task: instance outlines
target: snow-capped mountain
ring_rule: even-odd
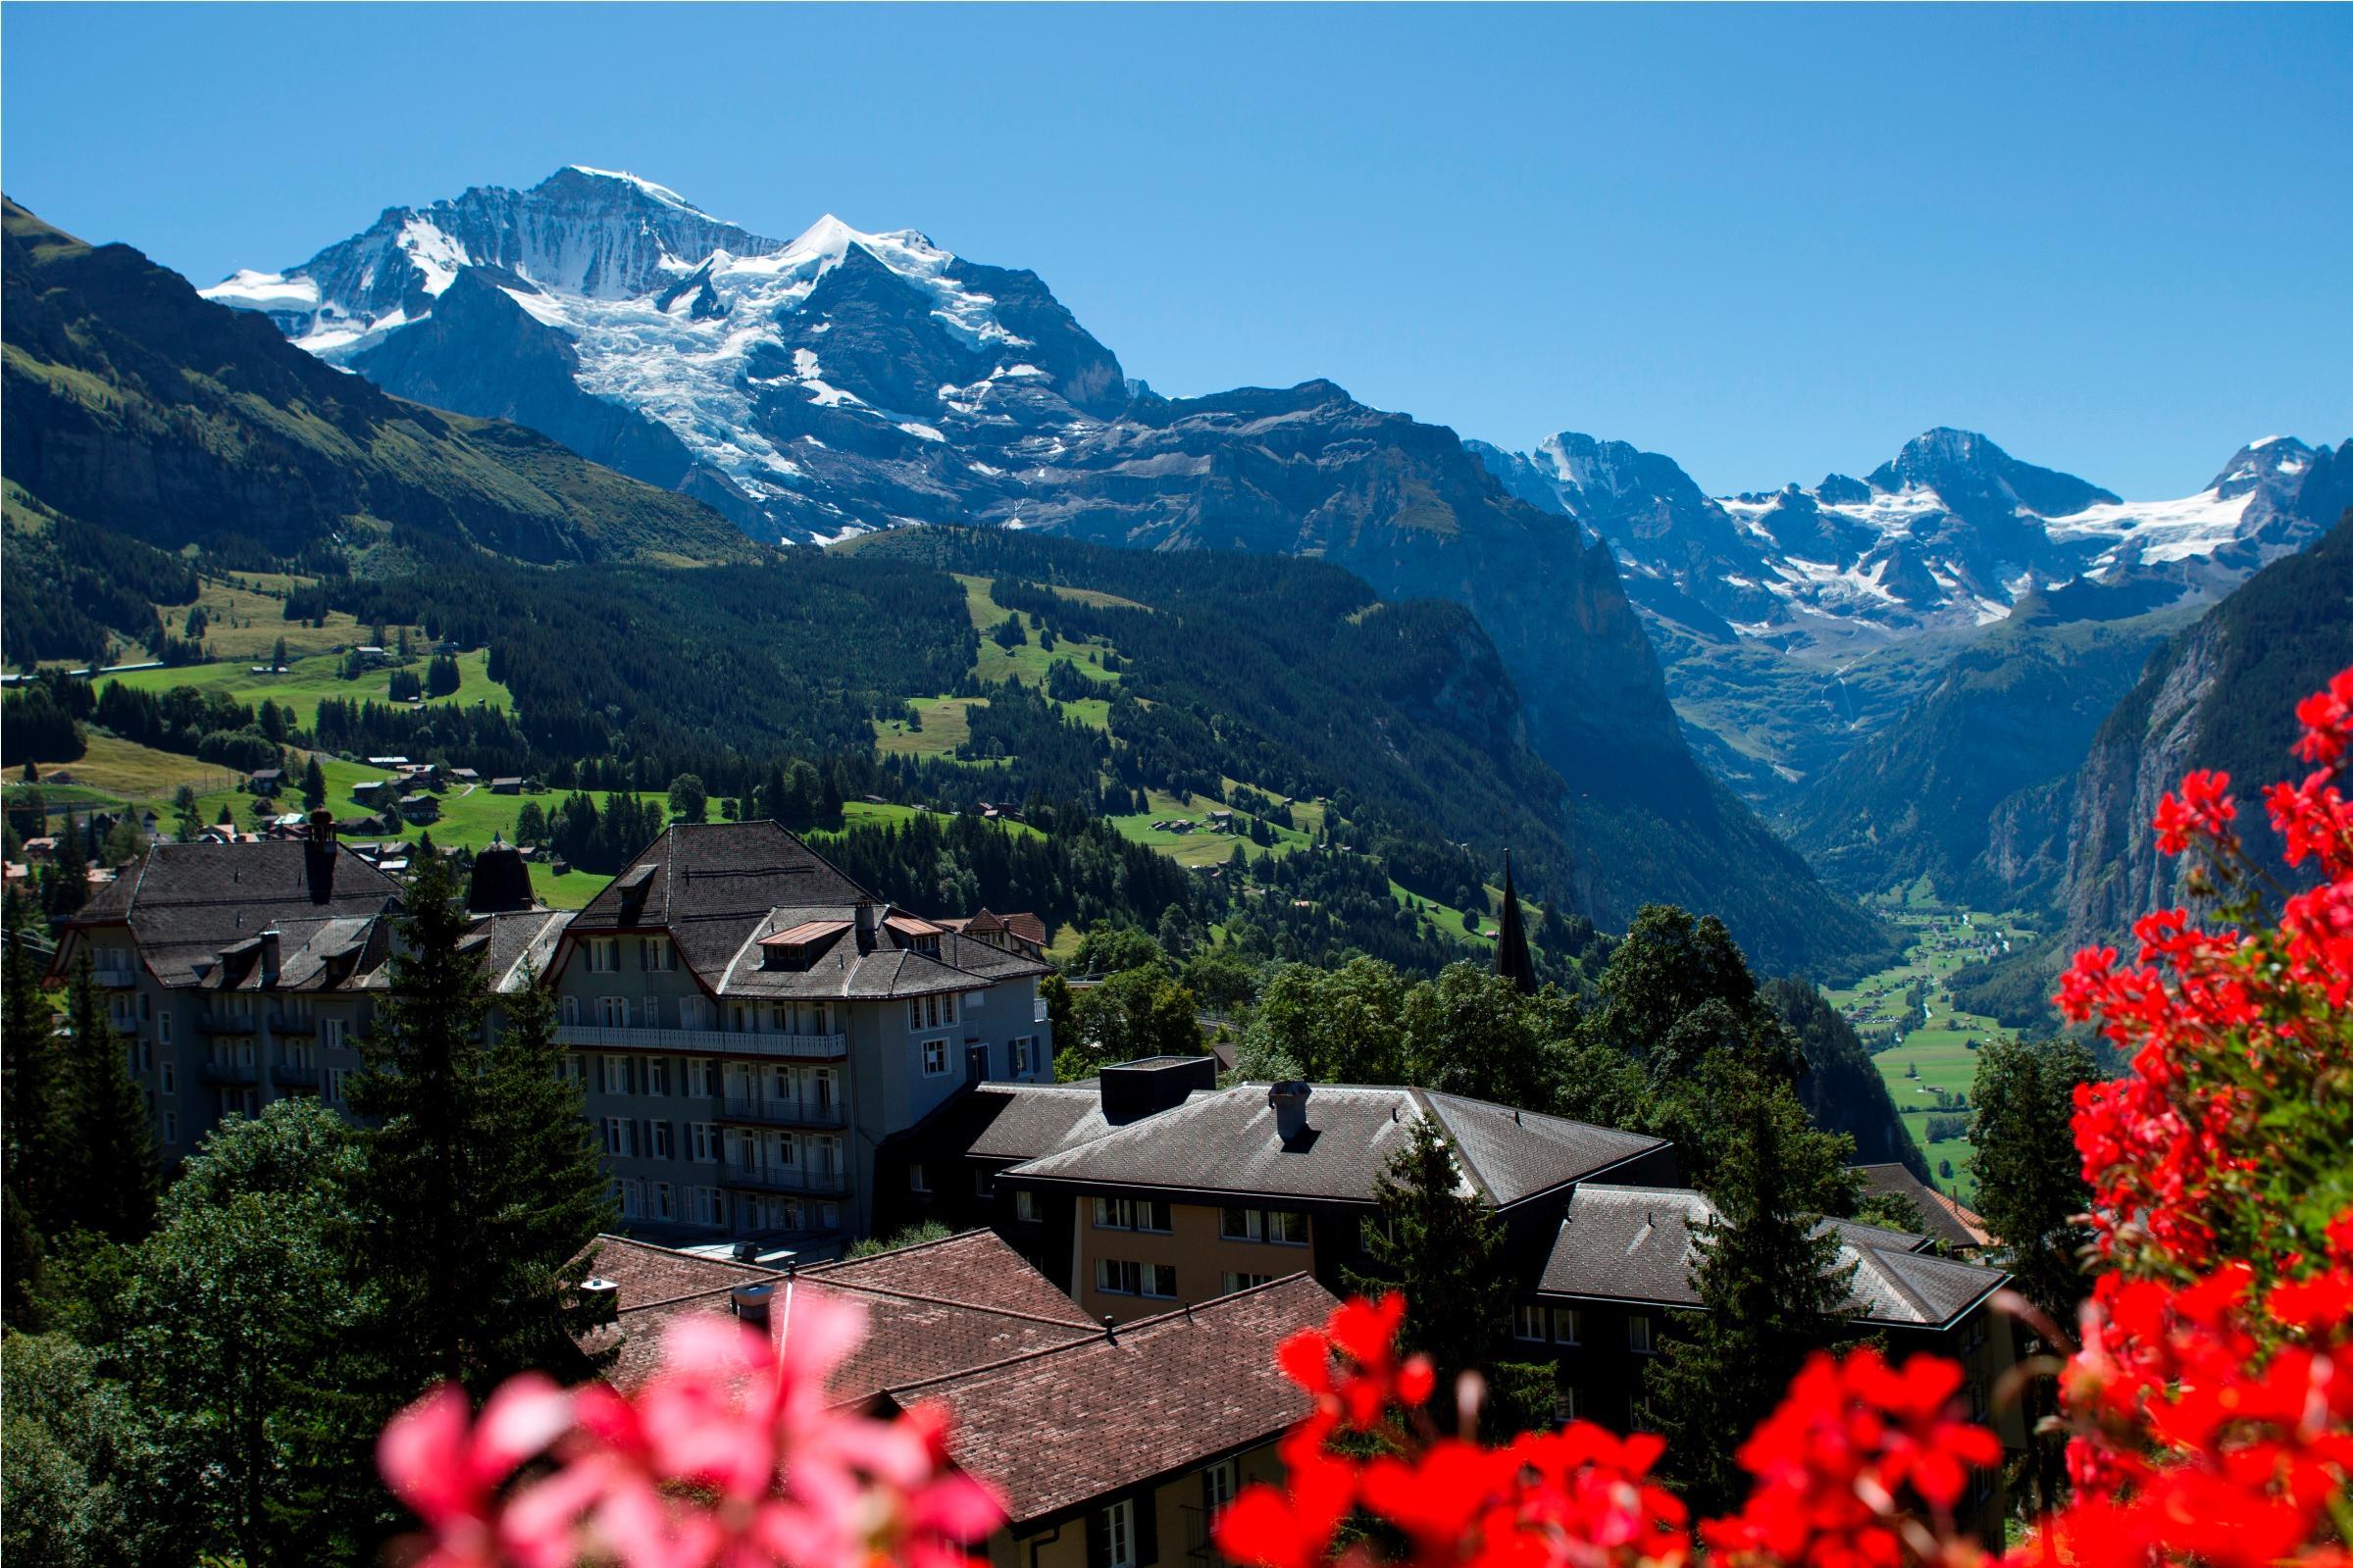
[[[2025,593],[2085,577],[2108,584],[2130,579],[2163,580],[2183,596],[2216,592],[2315,537],[2337,514],[2303,493],[2318,470],[2332,494],[2342,457],[2279,435],[2242,447],[2199,494],[2173,500],[2130,502],[2073,476],[2017,460],[1982,434],[1941,428],[1924,432],[1862,480],[1840,475],[1772,492],[1710,498],[1669,458],[1573,432],[1553,435],[1525,454],[1468,442],[1512,492],[1551,512],[1576,519],[1616,549],[1635,597],[1654,613],[1705,631],[1780,640],[1830,625],[1902,631],[1999,621]]]
[[[710,217],[667,188],[632,176],[571,167],[525,192],[486,186],[421,210],[390,208],[369,229],[281,274],[241,272],[205,292],[218,303],[264,311],[299,344],[404,396],[533,425],[636,477],[696,493],[761,536],[807,540],[894,523],[971,516],[975,491],[1018,517],[1009,472],[1046,461],[1129,401],[1117,359],[1086,333],[1033,275],[966,263],[912,230],[862,233],[829,214],[790,242],[766,238]]]

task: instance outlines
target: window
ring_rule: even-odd
[[[339,1048],[346,1044],[347,1020],[331,1018],[321,1021],[322,1042],[331,1049]],[[169,1033],[168,1028],[164,1033],[168,1039]]]
[[[1093,1201],[1093,1220],[1096,1228],[1166,1233],[1171,1229],[1169,1206],[1164,1200],[1096,1197]]]
[[[557,1072],[559,1079],[580,1084],[586,1084],[585,1058],[579,1053],[567,1053],[559,1060]]]
[[[1264,1274],[1224,1271],[1221,1276],[1223,1293],[1230,1294],[1243,1290],[1251,1289],[1270,1283],[1273,1276]]]
[[[161,1015],[157,1020],[159,1041],[167,1044],[171,1042],[173,1034],[173,1018],[168,1012]]]
[[[1555,1343],[1574,1346],[1580,1342],[1581,1315],[1578,1309],[1566,1307],[1554,1307],[1551,1313],[1552,1338]]]
[[[599,1087],[605,1093],[624,1094],[630,1091],[630,1066],[628,1058],[616,1055],[599,1056]]]
[[[330,1102],[340,1105],[346,1103],[350,1069],[341,1067],[329,1068],[327,1075],[327,1092]]]
[[[717,1163],[719,1156],[719,1138],[717,1125],[712,1123],[690,1123],[690,1146],[691,1162],[704,1164]]]
[[[1562,1426],[1579,1419],[1579,1400],[1577,1389],[1571,1385],[1557,1388],[1553,1403],[1553,1417],[1555,1426]]]
[[[589,937],[586,944],[588,970],[592,973],[612,973],[618,970],[618,940],[612,937]]]
[[[1027,1189],[1017,1189],[1014,1195],[1015,1216],[1017,1220],[1027,1223],[1037,1223],[1041,1218],[1040,1207],[1035,1192]]]
[[[719,1089],[719,1075],[716,1060],[708,1057],[687,1057],[685,1063],[686,1093],[691,1098],[715,1098]]]
[[[639,945],[640,968],[648,972],[672,972],[675,968],[675,950],[666,938],[655,936],[650,936],[642,939]]]
[[[1012,1074],[1017,1077],[1025,1077],[1032,1072],[1035,1047],[1033,1037],[1020,1037],[1010,1041]]]
[[[630,1005],[627,997],[613,996],[598,997],[598,1019],[601,1026],[609,1028],[627,1028],[630,1024]]]
[[[661,1019],[660,996],[655,993],[648,992],[642,996],[639,1020],[640,1028],[660,1028]]]
[[[948,1070],[948,1042],[945,1039],[930,1039],[922,1043],[922,1071],[926,1077],[945,1076]]]
[[[1213,1521],[1234,1500],[1239,1489],[1238,1461],[1229,1458],[1204,1468],[1202,1474],[1204,1510]]]
[[[613,1181],[612,1187],[622,1217],[626,1219],[640,1218],[643,1201],[642,1183],[633,1179]]]
[[[178,1121],[176,1112],[168,1110],[163,1113],[163,1138],[166,1143],[178,1143]]]
[[[159,1063],[159,1085],[161,1091],[166,1094],[176,1093],[176,1063],[167,1056]]]
[[[577,1026],[580,1022],[580,998],[574,995],[567,995],[562,998],[562,1023],[567,1026]]]
[[[642,1081],[641,1089],[647,1094],[665,1096],[670,1095],[670,1060],[666,1057],[653,1057],[645,1060],[639,1065]]]
[[[635,1125],[630,1119],[622,1117],[607,1117],[604,1121],[606,1153],[615,1156],[633,1156],[636,1151]]]
[[[669,1160],[676,1157],[675,1136],[672,1124],[666,1120],[651,1120],[646,1123],[648,1156],[656,1159]]]
[[[1642,1354],[1654,1353],[1653,1321],[1649,1314],[1638,1313],[1630,1315],[1627,1321],[1628,1346],[1631,1351]]]
[[[1259,1241],[1290,1245],[1307,1245],[1307,1224],[1305,1215],[1292,1211],[1259,1209],[1230,1206],[1222,1210],[1220,1232],[1224,1239]]]
[[[1097,1514],[1093,1526],[1095,1551],[1089,1568],[1137,1568],[1135,1504],[1132,1499],[1123,1499],[1106,1507]]]
[[[992,1174],[985,1169],[974,1171],[974,1191],[976,1197],[985,1199],[994,1197],[993,1180]]]
[[[912,999],[909,1003],[909,1027],[911,1031],[942,1027],[956,1023],[956,996],[952,993]]]
[[[709,1187],[693,1187],[689,1189],[689,1209],[691,1221],[699,1225],[724,1227],[727,1223],[726,1197],[719,1189]]]
[[[1521,1303],[1514,1307],[1514,1338],[1525,1341],[1542,1343],[1546,1340],[1546,1309],[1540,1305]]]
[[[656,1182],[652,1188],[652,1217],[661,1220],[671,1220],[676,1218],[672,1185],[666,1182]]]
[[[927,1171],[923,1163],[917,1162],[909,1165],[909,1188],[912,1192],[927,1193],[931,1191]]]
[[[1174,1298],[1177,1293],[1176,1270],[1172,1265],[1099,1258],[1097,1265],[1097,1287],[1102,1293],[1139,1295],[1157,1298]]]

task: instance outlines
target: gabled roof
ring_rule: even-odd
[[[1098,1080],[1062,1084],[982,1082],[943,1105],[916,1128],[896,1136],[946,1153],[993,1160],[1027,1161],[1074,1147],[1109,1133],[1112,1125],[1104,1116]]]
[[[1014,1168],[1008,1176],[1104,1186],[1148,1187],[1207,1193],[1373,1202],[1391,1157],[1410,1142],[1412,1122],[1427,1116],[1445,1132],[1467,1178],[1489,1203],[1501,1208],[1666,1146],[1665,1140],[1417,1088],[1314,1085],[1306,1104],[1307,1134],[1287,1143],[1279,1138],[1266,1084],[1248,1084],[1209,1093]]]
[[[887,1389],[997,1363],[1041,1348],[1100,1336],[1100,1328],[991,1231],[975,1231],[932,1242],[782,1275],[773,1270],[677,1251],[622,1238],[600,1237],[595,1271],[618,1285],[621,1347],[610,1380],[631,1388],[658,1371],[660,1331],[683,1313],[731,1313],[731,1290],[743,1284],[772,1284],[771,1331],[782,1335],[789,1324],[788,1278],[793,1300],[809,1291],[852,1301],[866,1314],[866,1337],[831,1380],[830,1391],[836,1404],[862,1403]]]
[[[1696,1308],[1701,1300],[1690,1275],[1700,1258],[1699,1236],[1715,1214],[1712,1203],[1695,1189],[1584,1184],[1574,1192],[1537,1288],[1545,1293]],[[1926,1255],[1927,1238],[1844,1220],[1822,1222],[1840,1238],[1839,1267],[1855,1270],[1846,1311],[1868,1322],[1895,1326],[1943,1327],[1955,1320],[2008,1279],[2000,1271]]]
[[[524,986],[526,975],[545,977],[555,945],[572,919],[572,911],[529,910],[499,913],[478,918],[476,931],[487,936],[482,959],[486,978],[494,993],[511,993]]]
[[[582,937],[637,930],[665,930],[683,961],[708,990],[725,995],[779,999],[832,1000],[930,995],[984,987],[996,981],[1044,974],[1046,965],[955,935],[879,901],[793,835],[773,822],[675,825],[635,860],[573,920],[569,934]],[[792,965],[769,968],[763,950],[776,945],[800,949]],[[937,952],[915,952],[917,939],[937,947]]]
[[[950,1418],[949,1452],[959,1467],[996,1485],[1015,1528],[1086,1506],[1143,1484],[1274,1440],[1308,1412],[1308,1396],[1275,1368],[1275,1347],[1292,1335],[1325,1321],[1338,1302],[1310,1277],[1297,1276],[1087,1337],[996,1365],[890,1390],[895,1402],[944,1404]]]
[[[260,985],[258,963],[243,971],[215,962],[221,953],[276,929],[281,935],[280,988],[347,986],[355,981],[348,971],[335,975],[325,960],[368,951],[375,923],[398,911],[399,883],[341,844],[282,839],[150,845],[138,860],[92,897],[65,928],[70,935],[107,925],[128,925],[143,962],[168,986]],[[62,962],[71,943],[60,944]]]
[[[1927,1186],[1903,1165],[1890,1163],[1853,1167],[1863,1175],[1866,1191],[1898,1195],[1911,1199],[1921,1214],[1927,1234],[1951,1246],[1963,1250],[1990,1245],[1992,1239],[1983,1218],[1952,1197]]]

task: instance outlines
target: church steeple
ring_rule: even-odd
[[[1539,986],[1527,942],[1510,865],[1510,854],[1507,848],[1502,890],[1502,908],[1497,938],[1495,962],[1496,972],[1509,980],[1522,994],[1533,994]]]

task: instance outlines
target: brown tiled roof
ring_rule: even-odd
[[[1374,1199],[1391,1157],[1410,1141],[1412,1123],[1427,1116],[1445,1132],[1472,1183],[1492,1205],[1505,1206],[1666,1145],[1660,1139],[1452,1095],[1406,1087],[1316,1085],[1306,1102],[1307,1135],[1287,1144],[1279,1137],[1266,1084],[1251,1084],[1193,1096],[1185,1103],[1014,1168],[1017,1177],[1118,1186],[1369,1202]]]
[[[838,936],[850,929],[852,922],[819,919],[807,921],[758,939],[758,945],[763,947],[804,945],[825,937]]]
[[[1585,1184],[1573,1195],[1537,1288],[1551,1294],[1696,1306],[1701,1302],[1690,1273],[1701,1257],[1697,1238],[1715,1212],[1705,1195],[1688,1189],[1618,1187]],[[1997,1270],[1922,1254],[1927,1238],[1843,1220],[1824,1221],[1841,1241],[1838,1266],[1855,1270],[1845,1310],[1865,1321],[1889,1325],[1941,1327],[1953,1321],[2009,1278]]]
[[[619,1285],[620,1351],[608,1375],[617,1386],[632,1388],[659,1369],[661,1332],[682,1313],[732,1312],[730,1291],[741,1283],[772,1283],[771,1328],[781,1335],[789,1321],[790,1301],[812,1292],[854,1302],[866,1315],[866,1337],[832,1379],[831,1393],[839,1403],[863,1403],[888,1388],[955,1373],[1101,1333],[1080,1309],[992,1232],[978,1231],[920,1245],[802,1270],[789,1279],[776,1271],[608,1237],[600,1239],[595,1272]]]
[[[1854,1167],[1863,1175],[1866,1191],[1899,1195],[1911,1199],[1921,1214],[1929,1235],[1955,1248],[1966,1249],[1988,1246],[1992,1239],[1981,1216],[1927,1185],[1901,1164],[1888,1163]]]
[[[894,1402],[944,1404],[950,1417],[949,1451],[960,1467],[997,1487],[1016,1529],[1272,1440],[1307,1413],[1309,1398],[1275,1368],[1275,1349],[1286,1337],[1325,1321],[1337,1303],[1328,1291],[1306,1275],[1296,1276],[1126,1326],[995,1365],[890,1390]]]

